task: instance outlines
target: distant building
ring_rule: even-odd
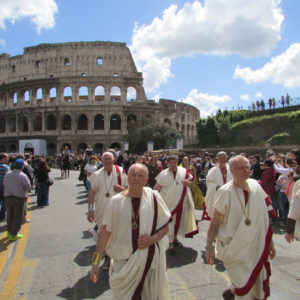
[[[168,123],[178,131],[182,133],[185,145],[195,143],[196,135],[195,121],[201,116],[199,110],[193,106],[172,100],[162,99],[157,103],[152,100],[147,100],[143,86],[143,80],[142,73],[138,72],[130,52],[125,43],[107,42],[77,42],[54,44],[41,44],[36,46],[24,48],[24,54],[12,57],[8,54],[0,54],[0,151],[13,152],[18,152],[18,141],[22,139],[45,139],[47,143],[47,151],[49,155],[59,152],[67,144],[72,151],[82,151],[90,144],[95,151],[100,152],[109,147],[121,147],[127,133],[127,126],[129,122],[136,122],[136,126],[140,126],[148,120]]]

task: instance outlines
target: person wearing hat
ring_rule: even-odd
[[[17,233],[20,231],[23,219],[24,210],[24,206],[26,202],[27,198],[27,194],[31,189],[30,181],[26,175],[22,171],[25,165],[24,160],[19,158],[14,161],[14,169],[6,174],[3,181],[5,201],[6,210],[7,214],[7,235],[9,240],[14,241],[24,236]]]

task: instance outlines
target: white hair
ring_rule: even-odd
[[[112,157],[113,161],[114,159],[114,155],[110,152],[106,151],[108,152],[104,152],[102,156],[102,159],[106,156],[108,155]]]
[[[128,171],[128,176],[131,172],[132,168],[137,167],[135,166],[141,167],[145,170],[146,176],[147,178],[149,174],[148,168],[143,164],[139,163],[135,163],[131,165]]]
[[[234,169],[236,162],[240,160],[244,160],[247,161],[247,162],[250,167],[250,163],[249,160],[245,157],[241,155],[236,155],[238,156],[235,156],[231,158],[230,158],[228,163],[231,170]]]
[[[225,155],[227,158],[227,155],[225,151],[219,151],[216,156],[218,157],[222,155]]]

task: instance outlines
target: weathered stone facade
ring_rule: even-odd
[[[12,57],[7,54],[0,55],[0,151],[13,152],[18,151],[18,140],[23,139],[47,139],[48,153],[55,153],[60,151],[64,145],[69,145],[72,151],[80,151],[90,144],[97,151],[113,146],[121,147],[127,133],[127,123],[133,119],[139,127],[149,118],[156,122],[167,122],[174,128],[182,133],[185,145],[195,142],[196,133],[195,122],[200,116],[199,110],[190,105],[170,100],[162,99],[157,103],[152,100],[147,100],[143,86],[143,80],[142,73],[138,72],[130,52],[125,43],[103,42],[73,42],[58,44],[43,44],[23,49],[25,54]]]

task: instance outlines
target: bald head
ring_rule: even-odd
[[[134,171],[140,171],[144,174],[147,179],[148,175],[148,168],[143,164],[139,163],[135,163],[131,165],[128,171],[128,175],[129,175]]]

